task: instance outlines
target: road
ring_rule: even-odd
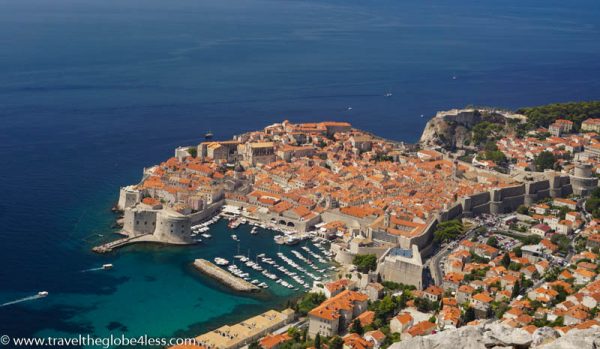
[[[432,257],[428,261],[426,265],[429,269],[433,280],[435,285],[441,285],[443,280],[443,276],[444,274],[441,265],[441,260],[449,255],[453,249],[446,245]],[[471,239],[475,232],[477,227],[472,228],[460,238],[460,240]]]

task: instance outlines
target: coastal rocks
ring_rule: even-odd
[[[435,117],[428,121],[423,131],[420,141],[422,145],[431,147],[434,146],[460,147],[464,146],[470,138],[470,133],[469,129],[481,121],[481,115],[473,109],[469,110],[454,110],[443,112],[438,112]]]
[[[600,329],[592,329],[583,331],[571,330],[561,338],[558,332],[551,328],[539,328],[532,334],[522,329],[509,327],[498,322],[491,322],[474,326],[466,326],[456,329],[443,331],[433,335],[411,338],[391,345],[389,349],[444,349],[448,348],[477,349],[511,348],[516,349],[542,348],[547,349],[593,349],[600,348]]]
[[[503,346],[518,348],[528,348],[532,342],[532,336],[527,331],[517,328],[517,329],[506,326],[499,323],[492,323],[484,326],[483,340],[486,347]]]
[[[554,341],[561,336],[557,331],[552,328],[548,327],[543,327],[537,329],[532,336],[532,346],[538,346],[543,345]]]
[[[483,121],[500,124],[506,124],[506,119],[501,113],[493,111],[481,111],[474,109],[465,109],[459,110],[456,109],[448,111],[438,112],[435,117],[429,120],[425,127],[419,142],[423,147],[436,147],[440,146],[446,148],[463,148],[472,145],[472,128],[479,123]]]
[[[595,349],[600,348],[600,329],[596,328],[595,329],[581,330],[570,330],[565,336],[561,337],[550,343],[536,347],[542,349]]]
[[[483,327],[479,326],[467,326],[454,330],[444,331],[434,335],[420,337],[416,337],[390,345],[390,349],[440,349],[451,348],[474,349],[486,349],[483,334]]]

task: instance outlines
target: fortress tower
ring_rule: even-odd
[[[577,195],[586,196],[590,195],[590,194],[593,189],[598,187],[598,178],[593,175],[592,169],[592,165],[585,163],[578,163],[575,167],[574,174],[570,176],[570,181],[572,186],[573,192]]]

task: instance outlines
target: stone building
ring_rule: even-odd
[[[354,318],[363,313],[367,309],[368,301],[368,296],[362,293],[346,290],[325,301],[320,305],[309,312],[308,316],[309,322],[309,327],[308,332],[309,336],[314,337],[318,334],[329,337],[339,333],[340,329],[346,329]]]
[[[417,246],[413,244],[412,249],[392,248],[388,252],[383,258],[383,262],[379,266],[378,270],[383,280],[412,285],[419,289],[423,289],[423,272],[424,268],[419,250]]]

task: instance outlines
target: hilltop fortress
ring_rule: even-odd
[[[340,263],[349,263],[355,254],[374,253],[380,260],[378,274],[387,280],[422,286],[423,258],[430,254],[434,230],[438,222],[462,216],[467,217],[484,213],[506,213],[546,197],[561,197],[573,192],[570,176],[553,172],[539,173],[530,178],[517,178],[478,168],[431,149],[416,150],[401,143],[388,141],[354,128],[347,122],[293,123],[285,121],[223,141],[208,141],[193,146],[177,148],[173,157],[158,165],[145,169],[140,183],[121,188],[117,207],[124,212],[123,233],[132,239],[177,244],[192,244],[190,226],[211,217],[225,205],[238,206],[246,218],[269,226],[296,232],[317,231],[320,236],[334,240],[331,248]],[[586,183],[588,172],[580,168],[575,175],[577,183]]]

